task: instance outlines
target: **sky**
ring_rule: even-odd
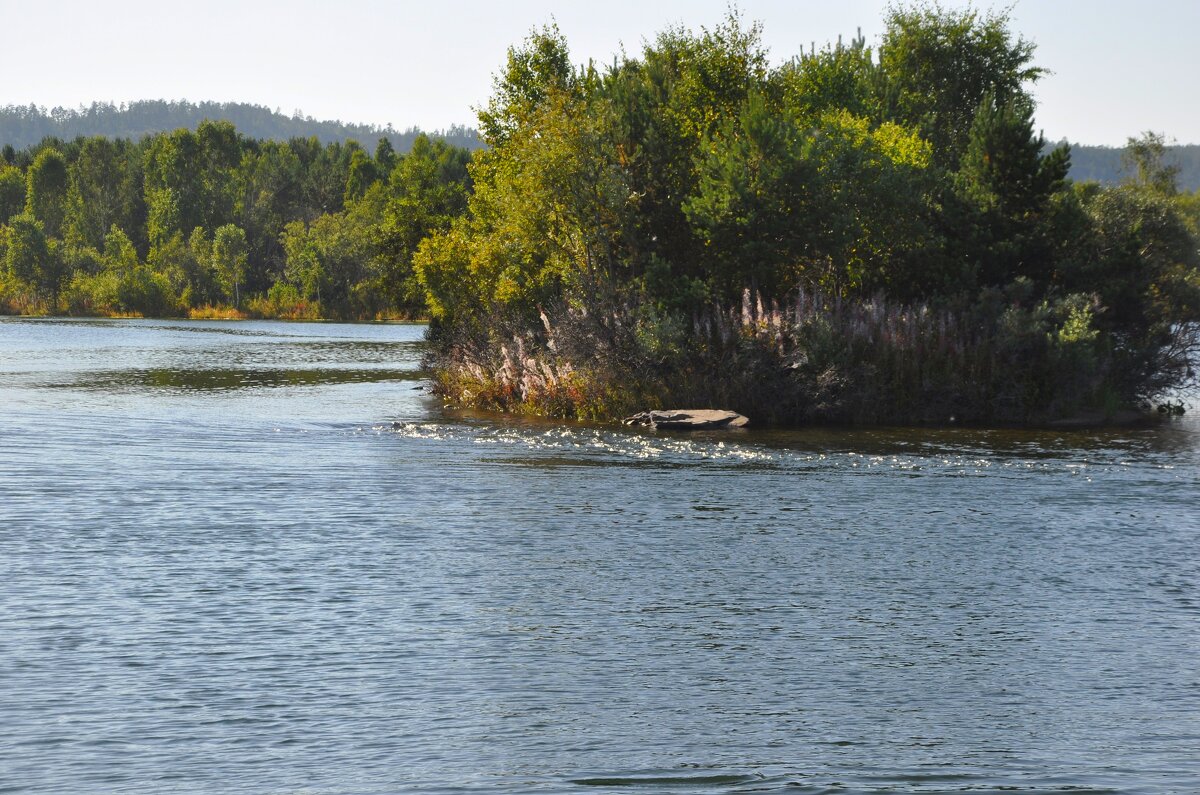
[[[6,35],[0,50],[0,104],[76,107],[96,101],[155,99],[247,102],[324,119],[431,130],[475,122],[474,108],[485,104],[509,46],[521,43],[532,28],[554,20],[568,41],[575,61],[607,63],[623,48],[632,55],[664,28],[681,24],[695,30],[720,24],[730,6],[726,0],[616,0],[550,3],[539,0],[421,2],[372,0],[189,0],[115,0],[83,2],[0,0]],[[943,8],[1009,9],[1012,30],[1037,45],[1035,63],[1053,72],[1036,86],[1037,124],[1048,140],[1117,146],[1149,129],[1179,143],[1200,143],[1200,46],[1200,1],[1189,0],[1020,0],[1013,5],[942,0]],[[776,63],[786,60],[803,48],[853,36],[860,27],[870,44],[878,41],[887,0],[741,0],[736,4],[746,19],[762,22],[764,42]]]

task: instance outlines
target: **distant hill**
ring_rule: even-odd
[[[289,116],[266,107],[244,103],[233,103],[145,100],[122,104],[98,103],[76,109],[56,107],[49,110],[32,105],[0,107],[0,145],[10,144],[18,150],[33,145],[50,135],[68,141],[79,136],[100,136],[137,139],[148,134],[183,128],[195,129],[203,120],[225,120],[234,124],[241,133],[252,138],[281,140],[315,136],[324,143],[344,142],[353,139],[370,149],[379,138],[387,136],[397,152],[408,152],[413,141],[422,131],[416,128],[399,131],[393,128],[319,120],[298,114]],[[474,129],[463,126],[453,126],[446,130],[424,131],[451,144],[474,149],[482,146]]]
[[[1129,177],[1122,161],[1123,148],[1071,144],[1071,178],[1076,181],[1095,181],[1104,184],[1116,184]],[[1178,185],[1181,190],[1190,192],[1200,190],[1200,144],[1170,146],[1166,162],[1179,167]]]

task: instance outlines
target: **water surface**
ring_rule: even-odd
[[[412,792],[1189,793],[1200,791],[1200,431],[1194,414],[1149,428],[1093,431],[797,430],[687,436],[447,413],[420,389],[421,326],[0,319],[0,793],[384,793]]]

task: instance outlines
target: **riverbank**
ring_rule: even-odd
[[[428,323],[428,317],[403,313],[377,313],[370,317],[351,317],[329,316],[321,314],[319,305],[306,303],[294,305],[276,305],[265,299],[250,299],[241,307],[223,304],[194,307],[174,313],[160,314],[147,314],[140,312],[89,308],[85,311],[63,311],[64,307],[44,302],[6,302],[0,299],[0,316],[39,318],[63,317],[80,318],[128,319],[250,320],[267,320],[362,323],[384,322],[401,323]]]

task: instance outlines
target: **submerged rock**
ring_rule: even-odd
[[[661,410],[641,412],[624,419],[624,424],[648,426],[653,429],[680,430],[703,430],[745,427],[749,421],[746,417],[731,411],[721,410],[699,409],[695,410]]]

